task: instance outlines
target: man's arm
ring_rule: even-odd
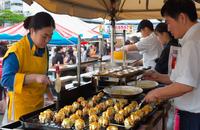
[[[148,70],[150,71],[146,71],[143,75],[144,78],[148,80],[152,80],[162,83],[166,84],[170,84],[173,82],[169,79],[171,78],[167,75],[169,74],[161,74],[154,70]]]
[[[160,88],[150,91],[145,97],[145,101],[150,102],[151,102],[161,99],[167,99],[181,96],[187,93],[192,91],[194,89],[192,88],[194,87],[183,84],[175,82],[176,83],[172,83],[172,84],[165,87]]]
[[[136,45],[134,44],[130,45],[127,45],[126,50],[127,51],[139,51]]]

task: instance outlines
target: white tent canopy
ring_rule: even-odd
[[[91,38],[95,36],[99,35],[99,33],[92,31],[91,26],[90,28],[90,24],[84,22],[78,18],[69,16],[67,15],[59,15],[51,13],[50,13],[58,25],[60,25],[60,27],[58,26],[56,26],[58,30],[62,30],[62,28],[64,28],[63,31],[62,35],[65,37],[69,37],[70,36],[66,36],[70,33],[72,33],[69,35],[73,35],[77,36],[81,34],[82,34],[82,38]],[[68,30],[66,33],[66,29]]]
[[[30,5],[34,1],[43,6],[43,7],[49,11],[62,14],[66,14],[79,17],[88,18],[98,18],[98,17],[110,19],[111,17],[115,17],[117,19],[158,19],[162,18],[160,14],[160,10],[165,0],[22,0],[24,1]],[[199,17],[200,15],[200,4],[196,3],[196,6],[198,11]]]
[[[63,37],[67,38],[74,37],[78,37],[78,35],[82,35],[82,38],[94,38],[92,37],[96,36],[100,35],[100,33],[93,31],[91,25],[83,21],[78,18],[67,15],[60,15],[52,13],[49,12],[54,19],[56,24],[56,31],[58,31]],[[18,34],[22,35],[22,36],[27,34],[28,31],[23,28],[23,23],[19,23],[21,24],[17,24],[10,27],[1,28],[0,31],[0,33],[4,33],[12,35]],[[41,10],[44,11],[46,10]]]

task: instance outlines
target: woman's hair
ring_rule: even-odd
[[[154,31],[160,33],[164,33],[165,32],[169,34],[170,38],[173,38],[174,40],[174,38],[170,32],[168,30],[167,24],[165,23],[159,23],[156,27]]]
[[[27,17],[24,21],[24,24],[23,25],[25,29],[29,29],[29,25],[31,20],[33,16],[31,16]]]
[[[179,46],[178,41],[178,40],[174,38],[174,37],[168,30],[167,24],[165,23],[159,23],[156,27],[154,31],[158,33],[162,33],[161,34],[165,32],[166,33],[169,35],[170,39],[170,41],[174,41],[172,43],[172,45],[177,46]]]
[[[45,12],[40,12],[34,15],[35,16],[30,16],[25,19],[24,21],[24,25],[23,25],[25,29],[28,29],[33,28],[35,30],[39,30],[45,27],[51,27],[55,28],[55,22],[52,16],[49,14]]]

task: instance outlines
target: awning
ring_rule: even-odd
[[[160,10],[163,5],[165,0],[22,0],[24,1],[30,5],[34,1],[41,5],[42,6],[47,10],[55,13],[66,14],[79,17],[86,18],[100,18],[98,17],[110,19],[111,18],[110,16],[114,17],[117,19],[161,19]],[[199,17],[200,15],[200,6],[197,2],[196,5],[198,11]]]

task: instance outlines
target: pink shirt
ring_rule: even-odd
[[[0,58],[0,80],[2,76],[2,66],[3,58]]]

